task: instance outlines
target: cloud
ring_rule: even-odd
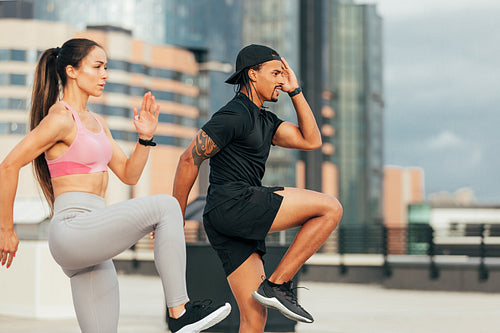
[[[459,187],[468,186],[474,190],[479,201],[483,200],[500,202],[499,184],[494,182],[500,164],[498,124],[500,120],[500,77],[497,70],[500,66],[500,57],[494,56],[500,53],[500,26],[497,22],[500,11],[500,1],[476,1],[450,0],[436,1],[426,0],[420,1],[378,0],[378,10],[382,17],[384,26],[384,99],[386,103],[384,124],[385,134],[385,164],[423,167],[425,174],[427,192],[434,192],[443,190],[453,192]]]
[[[406,20],[407,18],[424,17],[437,13],[443,14],[444,13],[449,15],[453,12],[461,12],[473,9],[487,10],[500,9],[500,3],[496,0],[477,0],[473,1],[467,0],[426,0],[412,1],[390,0],[358,0],[357,3],[377,4],[378,11],[383,17],[387,17],[394,20]]]
[[[452,132],[448,130],[446,130],[431,138],[427,140],[427,145],[429,149],[434,150],[441,150],[452,149],[457,148],[463,146],[463,142],[462,139]]]

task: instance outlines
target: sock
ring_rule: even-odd
[[[177,319],[179,319],[186,313],[186,309],[184,309],[184,310]]]
[[[268,284],[272,287],[277,287],[281,285],[282,284],[276,284],[272,282],[269,280],[267,280]]]

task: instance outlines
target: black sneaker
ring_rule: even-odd
[[[221,321],[228,316],[231,311],[231,306],[229,303],[216,307],[208,305],[203,302],[189,302],[185,304],[186,311],[182,316],[177,319],[172,318],[168,316],[168,326],[172,333],[196,333],[213,326]]]
[[[285,316],[292,320],[308,323],[312,323],[314,320],[312,316],[298,304],[296,295],[292,290],[292,281],[287,282],[276,286],[271,286],[267,279],[262,282],[257,291],[253,292],[252,295],[258,302],[267,307],[273,308],[278,310]]]

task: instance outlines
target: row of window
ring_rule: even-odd
[[[27,108],[27,103],[26,99],[22,98],[6,98],[0,97],[0,110],[8,110],[6,109],[13,110],[18,110],[25,111]]]
[[[159,100],[170,101],[191,106],[196,106],[197,98],[192,96],[167,91],[157,90],[151,90],[154,96]],[[143,96],[146,92],[150,90],[140,86],[134,86],[118,83],[108,82],[105,87],[105,92],[119,93],[131,96]],[[27,75],[23,74],[0,73],[0,86],[7,86],[11,85],[18,86],[26,86],[28,83]]]
[[[108,59],[108,69],[115,70],[121,70],[130,73],[141,74],[156,78],[169,79],[186,83],[193,84],[195,76],[189,74],[176,71],[168,69],[153,67],[138,63],[133,63],[126,61],[122,60],[118,60]]]
[[[23,135],[27,134],[28,130],[28,125],[23,123],[9,122],[0,122],[0,135],[5,135],[14,134]],[[190,139],[176,137],[164,135],[155,135],[155,142],[161,145],[167,145],[181,147],[187,147],[190,143]],[[121,130],[113,130],[112,128],[111,132],[114,139],[123,141],[134,142],[138,140],[138,136],[136,132]]]
[[[130,119],[133,117],[133,109],[124,107],[123,107],[89,103],[89,109],[101,115],[110,116],[122,117]],[[173,114],[160,113],[159,118],[159,122],[180,125],[188,127],[198,127],[197,119]],[[10,98],[4,98],[0,97],[0,110],[14,110],[27,111],[26,99]]]
[[[0,135],[17,134],[23,135],[27,134],[28,130],[28,128],[27,124],[22,123],[8,122],[0,122]]]
[[[186,105],[192,106],[196,106],[197,98],[192,96],[172,92],[168,91],[147,89],[146,87],[136,86],[132,86],[120,83],[108,82],[105,86],[104,92],[120,93],[131,96],[143,96],[146,92],[151,90],[152,93],[158,101],[159,100],[170,101]]]
[[[92,111],[102,115],[111,116],[115,116],[127,118],[131,119],[133,116],[133,109],[124,107],[106,105],[100,104],[96,104],[90,103],[88,108]],[[188,127],[197,127],[197,119],[182,116],[173,114],[160,113],[159,118],[159,123],[167,123],[185,126]]]
[[[0,61],[26,61],[27,59],[27,52],[26,50],[14,49],[0,49]]]
[[[10,85],[19,86],[26,86],[27,84],[27,75],[23,74],[4,73],[0,73],[0,86],[6,86]]]
[[[163,68],[153,67],[138,63],[134,63],[122,60],[117,60],[109,59],[108,64],[108,68],[112,70],[122,70],[130,73],[141,74],[156,78],[170,79],[190,84],[193,84],[195,76],[185,73]],[[16,61],[25,62],[29,60],[34,60],[28,55],[32,54],[31,50],[13,49],[0,49],[0,61]],[[43,51],[38,50],[37,53],[36,60],[40,57]]]

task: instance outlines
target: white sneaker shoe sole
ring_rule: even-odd
[[[279,300],[274,297],[270,298],[262,296],[255,290],[252,294],[253,298],[263,305],[270,308],[276,309],[286,317],[292,320],[306,323],[310,323],[314,322],[309,319],[299,315],[293,312],[284,306]]]
[[[202,331],[215,325],[224,319],[230,314],[231,310],[231,306],[229,303],[225,303],[225,305],[216,310],[206,317],[192,324],[188,325],[184,327],[175,333],[198,333]]]

